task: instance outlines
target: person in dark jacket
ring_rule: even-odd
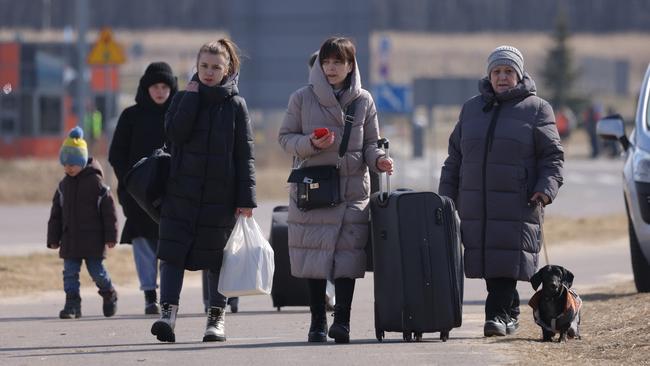
[[[226,341],[224,325],[226,298],[217,291],[224,247],[229,237],[238,215],[252,216],[253,209],[256,205],[253,142],[252,128],[245,100],[239,95],[237,84],[240,64],[236,45],[226,38],[202,45],[197,56],[197,73],[187,85],[185,91],[177,93],[174,97],[165,119],[165,132],[172,145],[172,158],[166,196],[162,204],[157,258],[161,259],[161,318],[153,324],[151,331],[160,341],[175,342],[174,328],[185,269],[192,270],[209,270],[209,289],[210,307],[203,341]]]
[[[127,172],[142,158],[148,156],[156,149],[162,147],[165,142],[164,117],[173,96],[177,90],[177,82],[169,65],[164,62],[152,62],[146,69],[140,80],[135,100],[136,104],[125,109],[119,118],[109,151],[109,160],[118,179],[118,198],[126,218],[120,243],[132,243],[134,260],[140,284],[140,290],[144,291],[145,303],[145,314],[159,314],[156,291],[157,287],[158,265],[156,254],[158,235],[158,224],[141,208],[127,191],[124,179]]]
[[[465,273],[468,278],[485,278],[488,294],[485,305],[484,336],[503,336],[514,333],[518,327],[519,297],[516,287],[517,281],[528,281],[535,272],[542,243],[543,208],[554,200],[563,181],[562,174],[564,154],[550,104],[537,96],[534,80],[524,71],[524,59],[519,50],[511,46],[499,46],[488,56],[487,77],[479,81],[480,94],[468,100],[463,106],[457,123],[449,139],[448,155],[442,168],[439,193],[453,199],[459,211],[464,252]]]
[[[87,270],[98,288],[103,300],[103,315],[109,317],[115,315],[117,303],[117,295],[108,272],[103,263],[106,254],[105,247],[114,248],[117,237],[117,222],[114,203],[108,187],[103,184],[103,171],[98,161],[88,156],[87,146],[83,138],[83,130],[79,127],[75,127],[69,133],[60,151],[60,161],[64,168],[66,175],[59,183],[53,198],[47,233],[47,247],[51,249],[59,249],[59,255],[64,261],[63,280],[66,302],[59,315],[60,319],[81,318],[81,306],[79,274],[82,262],[86,263]]]

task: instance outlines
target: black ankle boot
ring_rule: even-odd
[[[157,301],[157,295],[156,290],[146,290],[145,292],[144,290],[145,302],[145,314],[149,315],[154,314],[159,314],[160,310],[159,305]]]
[[[59,316],[61,319],[65,319],[80,318],[81,316],[81,299],[79,293],[66,293],[66,301],[64,307],[60,312]]]
[[[232,313],[236,313],[238,312],[239,298],[240,297],[232,297],[227,299],[227,305],[231,306],[230,307],[230,312]]]
[[[103,299],[103,305],[102,309],[105,317],[109,317],[113,316],[116,312],[117,308],[117,299],[118,301],[117,293],[114,288],[110,287],[112,288],[105,290],[99,290],[98,293]]]
[[[334,322],[330,328],[328,333],[329,337],[334,339],[336,343],[349,343],[350,321],[350,308],[344,308],[342,305],[336,304],[334,308]]]
[[[309,331],[308,336],[308,342],[327,342],[327,322],[325,304],[321,304],[314,306],[310,306],[311,318],[311,322]]]

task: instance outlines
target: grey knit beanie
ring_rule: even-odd
[[[504,65],[512,67],[518,75],[518,80],[523,79],[524,65],[524,60],[520,51],[514,47],[506,45],[502,45],[494,49],[487,59],[487,74],[489,78],[492,69],[497,66]]]

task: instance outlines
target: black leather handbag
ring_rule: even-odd
[[[166,150],[166,146],[155,150],[150,156],[143,158],[135,164],[126,174],[124,180],[127,192],[131,195],[142,209],[157,223],[159,224],[162,201],[165,195],[166,187],[169,176],[171,160],[171,156]]]
[[[349,139],[354,118],[354,110],[356,103],[356,99],[346,109],[344,133],[339,148],[337,165],[327,165],[311,166],[293,169],[288,179],[288,183],[295,183],[297,186],[297,207],[302,211],[306,211],[314,209],[333,207],[337,205],[341,202],[340,195],[340,178],[339,173],[340,163],[347,150]]]

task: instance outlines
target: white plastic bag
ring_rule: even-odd
[[[270,294],[272,286],[274,269],[274,253],[272,248],[254,219],[240,215],[226,244],[219,279],[218,291],[227,297],[233,297],[251,295]]]

